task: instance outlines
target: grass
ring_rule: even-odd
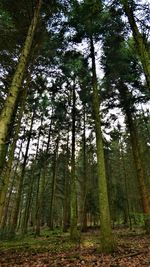
[[[25,236],[17,235],[12,239],[11,240],[7,240],[0,242],[0,251],[12,250],[17,251],[29,251],[37,253],[42,252],[48,251],[55,252],[66,251],[70,249],[74,248],[75,244],[72,243],[69,239],[69,234],[65,234],[58,230],[51,231],[47,229],[45,229],[41,231],[41,235],[36,237],[34,235],[31,231],[26,235]]]
[[[100,244],[99,231],[92,231],[86,233],[82,233],[81,239],[82,240],[77,243],[70,242],[69,233],[63,233],[61,229],[56,229],[53,231],[51,231],[47,228],[45,228],[41,230],[41,235],[35,237],[34,233],[30,231],[27,235],[23,236],[22,236],[18,234],[10,240],[1,241],[0,244],[0,252],[3,251],[9,251],[9,250],[17,252],[26,252],[37,253],[48,252],[55,253],[60,252],[58,253],[65,252],[75,250],[80,247],[86,249],[95,248],[99,248]],[[125,243],[130,241],[125,239],[129,237],[139,236],[143,236],[143,229],[139,228],[141,229],[136,229],[136,232],[133,231],[128,229],[118,229],[114,230],[114,233],[117,239],[123,238],[123,242]]]

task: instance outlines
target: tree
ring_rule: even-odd
[[[21,98],[21,100],[19,112],[17,120],[17,124],[15,128],[13,140],[12,144],[10,145],[8,161],[5,168],[3,168],[3,171],[1,175],[2,177],[2,185],[0,195],[0,223],[2,223],[3,211],[5,204],[6,195],[7,193],[9,184],[10,176],[11,171],[14,158],[14,156],[16,145],[18,138],[19,133],[21,125],[21,121],[23,114],[24,108],[27,92],[28,87],[26,85],[26,87]]]
[[[111,225],[109,207],[107,189],[107,185],[105,167],[104,153],[103,146],[103,141],[101,129],[100,108],[98,85],[96,73],[95,53],[94,44],[94,38],[98,38],[100,34],[99,30],[100,22],[100,16],[102,9],[102,3],[98,1],[94,1],[92,2],[87,0],[83,3],[78,3],[75,1],[72,14],[73,14],[70,22],[75,28],[77,32],[75,40],[79,41],[83,38],[87,38],[90,48],[90,58],[92,62],[92,66],[91,71],[92,75],[92,79],[91,83],[93,92],[92,93],[92,102],[93,116],[95,127],[96,138],[97,156],[97,165],[98,177],[99,195],[100,215],[101,231],[101,236],[102,250],[106,251],[110,251],[114,249],[114,242],[111,229]],[[90,14],[87,14],[87,10],[90,10]],[[78,21],[78,24],[75,22]]]
[[[135,104],[138,100],[138,94],[133,95],[129,88],[129,84],[134,89],[135,88],[141,90],[142,86],[140,79],[137,78],[140,77],[140,68],[138,67],[138,63],[136,59],[129,49],[131,49],[125,41],[124,38],[123,23],[121,20],[119,12],[114,10],[112,6],[109,14],[113,14],[111,18],[112,27],[113,31],[113,37],[107,29],[104,38],[104,50],[105,56],[103,57],[104,61],[105,75],[105,80],[107,84],[107,90],[112,90],[113,93],[112,96],[117,95],[120,102],[120,106],[125,114],[126,122],[130,135],[134,161],[135,165],[136,172],[139,185],[140,191],[141,200],[143,208],[143,212],[145,217],[145,223],[146,231],[149,232],[149,227],[150,223],[149,221],[150,211],[150,207],[149,203],[148,194],[145,182],[145,173],[141,157],[141,152],[140,143],[138,135],[138,130],[136,124],[136,120],[135,115],[136,109]],[[113,40],[116,46],[111,46]],[[115,11],[116,13],[115,19],[113,16]],[[116,88],[120,92],[117,94]],[[110,24],[110,18],[109,20],[109,26]],[[115,62],[117,61],[117,67]]]
[[[6,155],[6,150],[8,139],[7,141],[9,129],[11,122],[16,103],[19,92],[23,79],[27,63],[28,58],[30,53],[33,40],[37,25],[40,11],[42,3],[42,0],[38,0],[35,8],[34,13],[27,35],[22,51],[20,57],[11,85],[9,89],[9,92],[7,97],[0,115],[0,173],[2,171]]]
[[[133,3],[129,3],[131,2],[127,0],[120,0],[121,3],[123,7],[125,13],[128,18],[128,19],[131,29],[132,30],[135,43],[140,60],[142,64],[144,73],[145,75],[148,88],[150,91],[150,54],[148,40],[146,40],[145,35],[141,33],[136,22],[136,19],[134,14],[134,10],[133,8],[135,5],[134,1],[130,1]]]

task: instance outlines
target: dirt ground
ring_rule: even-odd
[[[116,236],[117,244],[116,251],[111,254],[106,255],[99,251],[96,237],[98,236],[98,232],[92,233],[84,234],[80,245],[66,249],[65,243],[61,241],[64,238],[59,237],[59,241],[55,242],[55,246],[59,249],[53,250],[49,247],[42,249],[44,251],[40,251],[40,249],[30,249],[26,246],[18,249],[16,248],[10,248],[0,249],[0,267],[13,267],[17,266],[30,267],[36,266],[37,267],[74,267],[78,266],[83,267],[105,267],[133,267],[150,266],[150,237],[143,234],[137,234],[135,233],[131,235],[125,232],[119,231]],[[43,243],[45,239],[47,243],[46,237],[43,237]],[[60,243],[61,243],[61,248],[59,252]],[[63,252],[63,245],[65,248]],[[95,238],[94,240],[93,235]]]

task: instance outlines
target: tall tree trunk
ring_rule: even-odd
[[[126,116],[126,119],[128,127],[130,134],[132,150],[133,154],[138,182],[141,196],[141,199],[143,210],[144,215],[146,232],[149,233],[150,233],[150,207],[149,198],[147,190],[145,183],[144,172],[144,170],[141,158],[140,147],[138,134],[137,129],[135,123],[133,119],[132,110],[133,109],[131,99],[129,99],[129,92],[127,87],[125,84],[121,83],[119,91],[121,96],[121,100],[123,105]],[[131,105],[130,103],[131,101]]]
[[[18,176],[17,171],[20,160],[21,150],[22,152],[23,141],[22,141],[20,146],[18,155],[17,164],[15,166],[14,171],[11,167],[11,171],[9,176],[11,177],[12,175],[12,178],[11,185],[10,185],[8,197],[7,197],[4,209],[4,213],[3,218],[1,224],[1,228],[5,228],[7,222],[9,207],[11,201],[11,197],[13,192],[14,184],[15,184],[16,176]]]
[[[37,205],[36,221],[36,235],[40,235],[41,220],[42,218],[41,214],[42,212],[43,203],[45,188],[45,179],[46,177],[45,172],[45,168],[44,170],[40,172],[39,183],[38,197],[37,202],[38,202]]]
[[[23,235],[27,233],[28,224],[30,211],[31,208],[32,198],[34,184],[35,172],[34,174],[34,170],[35,169],[31,168],[30,180],[30,184],[28,186],[28,190],[27,192],[25,206],[23,216],[22,215],[21,231]]]
[[[38,236],[40,235],[40,221],[39,217],[40,219],[39,208],[39,201],[40,185],[41,171],[41,167],[37,176],[37,182],[36,195],[35,210],[35,212],[33,218],[33,226],[35,231],[35,235]]]
[[[40,233],[40,227],[42,218],[41,217],[42,214],[41,213],[43,205],[44,197],[45,188],[46,182],[46,177],[48,169],[48,163],[49,157],[48,152],[49,154],[49,149],[51,138],[52,129],[53,115],[53,109],[52,107],[52,112],[50,125],[49,127],[48,138],[47,142],[46,151],[44,159],[42,171],[41,176],[39,182],[39,187],[37,201],[37,205],[36,222],[36,235],[39,235]],[[49,225],[50,227],[50,223],[49,221]]]
[[[51,192],[50,207],[49,219],[49,223],[48,225],[50,229],[53,229],[53,225],[54,221],[53,218],[54,208],[55,192],[56,186],[57,170],[57,160],[58,156],[59,140],[59,135],[56,141],[56,145],[54,153],[53,166],[52,181],[51,188]]]
[[[25,172],[25,168],[27,163],[29,147],[31,139],[33,126],[35,115],[35,111],[34,111],[31,119],[31,123],[28,137],[27,143],[26,150],[23,163],[21,173],[19,176],[19,186],[17,194],[17,198],[16,200],[14,212],[12,222],[12,230],[14,230],[15,232],[17,225],[18,217],[21,200],[21,198],[23,187],[24,178]]]
[[[81,229],[84,233],[87,229],[87,219],[86,208],[86,204],[87,200],[86,202],[87,188],[87,172],[86,155],[86,134],[85,136],[86,132],[86,116],[85,107],[84,105],[83,112],[84,119],[83,124],[84,122],[83,128],[84,126],[83,133],[83,173],[82,190],[82,199],[81,216]]]
[[[14,109],[9,127],[7,134],[6,140],[6,144],[4,148],[2,156],[0,153],[0,177],[3,178],[3,175],[7,167],[6,166],[7,160],[6,162],[6,157],[8,152],[10,148],[10,141],[12,137],[13,133],[14,126],[16,118],[17,111],[19,106],[20,99],[21,97],[22,92],[21,90],[17,98]]]
[[[0,195],[0,225],[2,221],[3,212],[3,210],[5,203],[6,195],[8,190],[10,174],[11,173],[11,169],[14,158],[14,154],[16,146],[16,145],[18,138],[19,130],[20,132],[21,121],[23,114],[25,101],[27,93],[27,87],[26,87],[23,93],[20,105],[20,109],[19,111],[17,124],[15,130],[15,132],[12,144],[10,146],[8,162],[7,161],[6,166],[7,167],[3,168],[3,171],[1,175],[3,181],[1,190]]]
[[[39,148],[41,133],[41,129],[43,122],[43,115],[41,119],[41,124],[39,128],[39,131],[37,140],[37,144],[35,156],[34,162],[31,168],[30,183],[29,183],[26,197],[26,201],[25,205],[24,212],[22,219],[22,223],[21,228],[22,234],[26,234],[27,232],[28,223],[29,217],[31,206],[32,197],[34,182],[36,168],[37,160],[38,156]]]
[[[8,196],[5,201],[5,205],[3,213],[3,217],[1,223],[1,228],[4,229],[6,227],[8,215],[9,207],[10,203],[13,190],[15,180],[15,176],[13,176],[10,186],[10,187],[9,191]]]
[[[7,139],[10,126],[13,114],[16,104],[17,99],[22,82],[26,67],[31,48],[35,31],[37,26],[40,9],[42,4],[42,0],[37,0],[37,5],[35,9],[33,18],[30,25],[22,52],[20,56],[19,63],[18,63],[16,71],[13,78],[12,83],[9,89],[9,92],[0,115],[0,173],[3,168],[3,167],[5,160],[6,152],[5,154],[7,143]]]
[[[149,91],[150,89],[150,58],[149,45],[144,38],[144,37],[140,32],[136,23],[132,8],[130,5],[128,0],[120,0],[120,1],[123,6],[125,13],[128,18],[129,23],[132,31],[136,46],[139,57],[141,61],[146,79]]]
[[[138,134],[136,129],[132,118],[128,116],[128,125],[130,133],[131,141],[132,148],[133,154],[136,170],[138,181],[141,196],[141,200],[143,209],[145,224],[146,231],[149,235],[150,231],[150,208],[149,197],[145,182],[145,177],[144,179],[145,173],[144,175],[144,170],[141,158],[141,156],[139,148]]]
[[[79,234],[77,228],[77,199],[76,184],[75,167],[75,128],[76,112],[76,108],[75,106],[76,102],[75,85],[74,83],[73,88],[73,99],[72,116],[72,147],[71,164],[71,213],[70,232],[70,236],[71,240],[76,241],[78,241],[79,237]]]
[[[40,181],[42,170],[43,169],[39,168],[39,172],[36,179],[37,181],[36,195],[35,208],[35,212],[33,217],[34,219],[34,223],[33,225],[34,227],[36,237],[38,235],[39,237],[40,233],[40,216],[39,203],[40,187]],[[37,146],[36,155],[35,157],[37,160],[39,148],[40,143],[40,139],[41,131],[40,129],[39,132]],[[42,116],[41,123],[41,127],[42,125],[43,117]]]
[[[69,146],[68,148],[69,144],[69,129],[68,131],[68,135],[67,139],[66,152],[65,169],[64,170],[64,193],[63,210],[63,232],[67,232],[68,229],[70,224],[70,179],[68,171],[69,157]]]
[[[123,148],[121,145],[121,158],[123,166],[124,176],[124,184],[126,197],[126,201],[127,211],[129,222],[130,229],[132,229],[132,223],[130,211],[130,204],[129,199],[128,186],[127,175],[127,171],[125,165],[123,150]]]
[[[98,91],[97,84],[96,70],[95,59],[95,54],[94,47],[93,38],[91,35],[90,42],[91,49],[92,69],[92,82],[93,92],[92,99],[93,117],[95,125],[96,140],[97,156],[97,168],[98,174],[99,196],[100,216],[101,234],[101,238],[102,250],[106,252],[112,251],[114,248],[114,241],[112,233],[110,215],[108,197],[107,186],[106,175],[105,164],[104,153],[102,136],[101,127],[100,113],[99,112],[100,104]]]

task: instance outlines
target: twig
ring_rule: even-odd
[[[120,256],[119,256],[113,259],[116,259],[114,260],[124,258],[131,257],[139,255],[143,253],[145,253],[145,251],[137,251],[139,252],[135,252],[125,255],[127,254]]]

